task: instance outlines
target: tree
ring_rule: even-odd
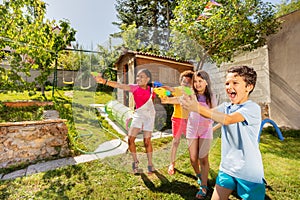
[[[46,7],[45,3],[40,0],[16,0],[14,1],[5,1],[3,5],[0,5],[0,13],[1,17],[0,26],[2,27],[0,31],[0,49],[9,49],[9,51],[0,51],[2,60],[8,57],[8,66],[0,68],[0,78],[1,90],[20,91],[36,89],[37,84],[43,88],[45,81],[53,70],[51,67],[51,63],[55,60],[59,52],[65,48],[70,42],[75,40],[75,30],[71,28],[68,21],[60,21],[57,26],[54,21],[50,22],[49,20],[45,19]],[[30,69],[35,69],[39,71],[39,74],[33,82],[28,82],[23,77],[31,78]],[[54,32],[53,29],[56,26],[60,27],[60,32]]]
[[[277,10],[278,10],[276,14],[276,17],[279,17],[292,12],[300,9],[300,1],[298,0],[292,0],[290,1],[286,0],[282,0],[281,3],[276,6]]]
[[[121,31],[120,33],[116,33],[111,36],[116,37],[122,37],[122,33],[132,29],[132,25],[139,31],[135,32],[139,35],[134,36],[140,39],[142,46],[148,46],[148,51],[158,51],[154,47],[150,47],[153,43],[158,44],[161,46],[167,46],[165,38],[167,40],[166,33],[161,30],[169,29],[169,24],[170,20],[174,18],[173,11],[178,2],[174,0],[156,0],[152,1],[144,0],[117,0],[115,5],[117,13],[117,18],[121,21],[112,23],[117,25]]]
[[[117,0],[115,6],[117,13],[117,18],[121,21],[112,23],[116,25],[122,30],[121,28],[124,24],[127,26],[135,24],[137,28],[142,27],[156,27],[165,28],[169,27],[169,21],[174,18],[173,12],[172,12],[176,5],[177,5],[177,1],[173,0],[159,0],[161,1],[156,0],[152,1],[146,0]]]
[[[107,79],[116,81],[117,78],[116,75],[114,68],[115,67],[114,64],[117,60],[121,54],[120,50],[119,49],[120,46],[113,46],[112,42],[112,38],[110,38],[108,43],[107,46],[104,46],[98,45],[99,53],[99,69],[97,69],[97,70],[102,72],[104,77],[109,78]]]
[[[259,0],[246,0],[242,1],[234,0],[221,0],[217,2],[213,1],[203,1],[181,0],[174,11],[175,19],[170,21],[173,29],[185,34],[198,42],[203,48],[205,52],[199,52],[202,58],[197,67],[200,70],[209,57],[219,65],[223,62],[227,62],[232,61],[234,54],[238,51],[251,51],[266,44],[266,36],[276,33],[280,25],[280,23],[276,20],[274,15],[275,11],[274,6],[270,3],[264,3]]]

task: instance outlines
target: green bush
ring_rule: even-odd
[[[8,107],[2,104],[1,103],[0,110],[0,122],[10,122],[29,121],[34,121],[41,120],[43,119],[43,115],[44,107],[33,106],[23,107]]]

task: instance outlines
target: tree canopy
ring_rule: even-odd
[[[277,10],[278,10],[276,14],[277,17],[279,17],[283,15],[288,14],[292,12],[300,9],[300,1],[298,0],[282,0],[280,4],[276,5]]]
[[[152,1],[144,0],[116,0],[115,6],[117,13],[117,18],[121,21],[113,23],[118,26],[122,30],[121,26],[125,25],[127,26],[135,24],[137,28],[142,27],[156,27],[165,28],[169,27],[169,21],[174,18],[173,11],[176,5],[177,5],[176,0],[159,0],[161,1],[156,0]]]
[[[209,1],[205,0],[199,1],[188,0],[166,1],[157,1],[131,0],[127,1],[123,0],[117,0],[116,9],[120,23],[116,23],[123,34],[119,33],[117,37],[122,37],[126,36],[128,47],[133,47],[138,50],[144,51],[176,57],[181,60],[192,60],[198,62],[198,70],[209,60],[215,62],[219,65],[223,62],[227,62],[232,61],[234,55],[239,51],[251,51],[266,44],[267,36],[276,33],[280,26],[280,22],[276,20],[275,16],[276,10],[274,5],[270,3],[265,3],[260,0],[229,0]]]
[[[153,42],[154,43],[160,46],[166,46],[166,39],[169,33],[164,32],[163,30],[169,29],[169,25],[170,20],[174,18],[173,10],[177,4],[177,0],[157,0],[153,1],[143,0],[117,0],[115,6],[117,13],[117,17],[120,21],[112,23],[117,25],[121,31],[118,33],[113,34],[113,37],[123,38],[124,40],[124,35],[121,35],[125,32],[131,32],[133,27],[137,29],[135,37],[140,39],[141,45],[139,46],[147,47],[149,52],[155,52],[158,50],[153,46]],[[141,47],[140,50],[144,50]]]
[[[0,14],[1,18],[0,23],[0,54],[1,58],[0,79],[1,90],[15,90],[22,91],[28,89],[34,89],[38,85],[42,86],[49,75],[53,70],[51,64],[56,58],[58,53],[73,41],[75,41],[75,35],[76,31],[71,27],[68,21],[61,20],[58,25],[54,21],[50,21],[45,18],[46,10],[46,6],[44,2],[40,0],[15,0],[13,1],[4,1],[4,3],[0,5]],[[35,79],[34,82],[28,83],[24,77],[31,77],[30,70],[34,69],[38,70],[39,74]],[[55,26],[60,28],[55,30]]]
[[[281,24],[275,19],[275,7],[270,3],[265,3],[260,0],[246,0],[242,1],[234,0],[227,1],[223,0],[216,1],[203,1],[181,0],[174,11],[175,19],[171,21],[172,28],[183,33],[197,41],[204,49],[204,53],[201,57],[202,59],[198,66],[199,69],[207,59],[209,57],[218,64],[226,62],[232,61],[233,55],[238,51],[250,51],[266,44],[267,35],[275,34]]]

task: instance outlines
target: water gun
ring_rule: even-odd
[[[162,87],[163,85],[163,84],[157,81],[154,81],[153,83],[153,87],[158,88],[158,87]]]
[[[188,95],[192,95],[193,94],[193,90],[189,87],[185,86],[183,88],[183,92]]]
[[[159,87],[160,88],[154,88],[154,90],[153,90],[155,94],[157,94],[159,98],[164,98],[171,95],[171,92],[163,88]]]
[[[197,21],[204,19],[206,19],[213,15],[211,12],[208,11],[211,11],[215,6],[219,6],[219,7],[223,5],[220,3],[215,2],[217,1],[212,0],[208,2],[205,7],[202,13],[198,16]]]

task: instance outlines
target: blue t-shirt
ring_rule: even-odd
[[[230,114],[234,112],[238,112],[244,116],[245,121],[233,124],[227,125],[222,125],[221,148],[221,159],[220,170],[234,177],[253,182],[258,183],[263,183],[264,174],[261,154],[259,148],[258,137],[260,129],[261,121],[261,109],[259,105],[250,100],[249,100],[241,104],[223,103],[217,107],[218,111],[228,114]]]

